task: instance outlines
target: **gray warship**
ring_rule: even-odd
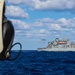
[[[75,51],[75,43],[74,42],[69,40],[70,39],[64,39],[60,40],[59,38],[56,38],[54,41],[50,42],[49,41],[47,47],[42,48],[38,48],[38,51]]]

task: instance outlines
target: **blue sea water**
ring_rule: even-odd
[[[4,61],[0,61],[0,75],[75,75],[75,52],[45,52],[31,51],[22,51],[22,52],[17,60],[13,61],[6,61],[8,60]],[[13,56],[13,57],[19,52],[14,51],[12,52]]]

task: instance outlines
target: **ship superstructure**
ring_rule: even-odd
[[[70,39],[65,39],[61,40],[58,38],[57,37],[54,41],[50,42],[49,41],[47,47],[43,48],[38,48],[38,50],[43,51],[75,51],[75,43],[69,40]]]

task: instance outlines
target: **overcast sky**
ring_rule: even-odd
[[[71,40],[75,40],[75,0],[6,0],[6,16],[7,16],[9,20],[11,20],[15,29],[15,36],[14,43],[17,42],[21,42],[21,43],[23,46],[23,50],[35,50],[39,47],[43,47],[47,46],[47,42],[52,41],[56,38],[61,38],[59,39],[67,38]],[[16,47],[15,49],[17,49]],[[44,39],[46,40],[43,40]]]

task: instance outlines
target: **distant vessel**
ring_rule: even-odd
[[[50,42],[48,42],[48,46],[43,48],[38,48],[38,51],[75,51],[75,43],[69,40],[70,39],[65,39],[61,40],[58,38],[57,37],[54,41]]]

